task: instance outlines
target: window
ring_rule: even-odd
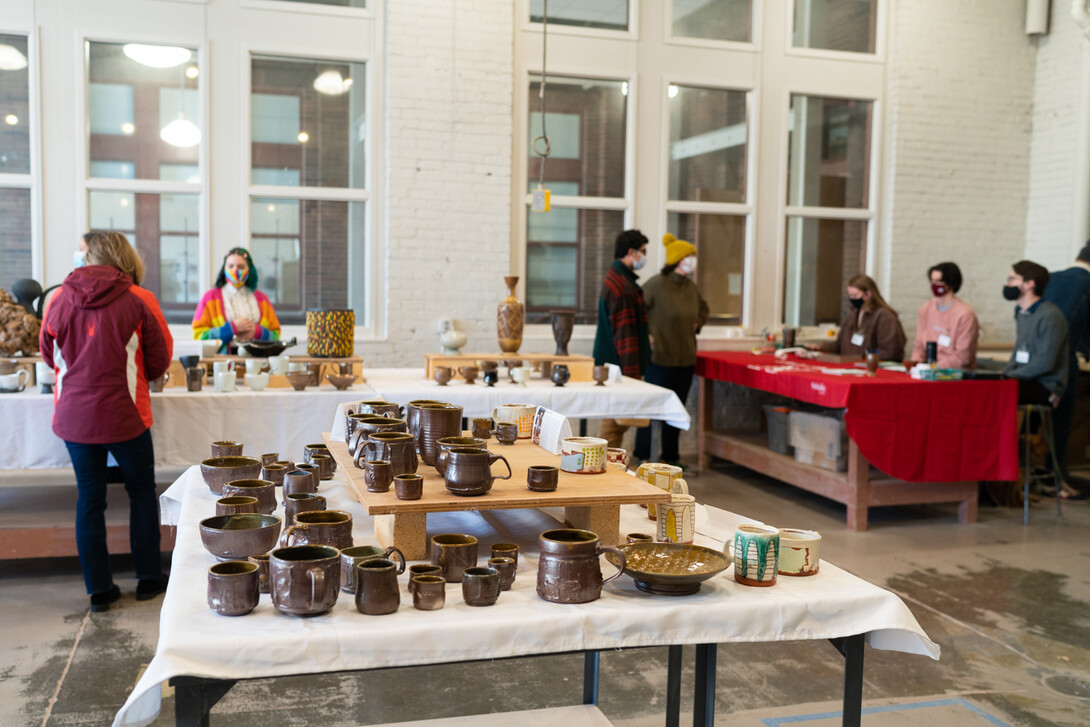
[[[33,185],[31,162],[28,40],[23,36],[0,34],[0,289],[8,290],[15,280],[33,277],[32,242],[31,189]]]
[[[146,274],[142,286],[155,293],[169,322],[189,322],[202,289],[199,263],[202,123],[199,88],[201,70],[196,49],[171,46],[87,42],[88,160],[86,186],[88,207],[87,226],[90,231],[112,230],[124,233],[145,259]]]
[[[594,322],[602,277],[613,259],[613,241],[624,228],[626,168],[627,81],[551,76],[546,80],[546,112],[543,118],[539,99],[540,75],[529,78],[528,193],[536,188],[540,179],[551,192],[551,212],[526,211],[527,266],[526,289],[527,322],[547,323],[551,308],[575,309],[577,322]],[[544,136],[549,139],[550,155],[544,160],[533,152],[535,138]],[[538,149],[544,149],[542,140],[538,140]]]
[[[875,54],[877,30],[877,0],[794,0],[793,37],[793,47]]]
[[[751,42],[753,8],[751,0],[672,0],[672,35],[678,37],[719,41],[747,43]]]
[[[365,63],[254,56],[251,61],[250,130],[250,248],[260,279],[260,289],[273,301],[282,324],[303,323],[307,308],[353,308],[359,321],[365,314],[367,184],[365,142],[367,133]]]
[[[550,0],[548,7],[548,23],[553,24],[598,29],[627,31],[629,27],[629,0]],[[530,0],[530,20],[534,23],[542,23],[545,6],[544,0]]]

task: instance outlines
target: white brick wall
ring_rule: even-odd
[[[1037,41],[1036,80],[1030,144],[1029,197],[1026,230],[1026,256],[1052,269],[1068,267],[1078,249],[1071,235],[1073,220],[1073,190],[1075,166],[1076,125],[1080,90],[1082,37],[1070,16],[1070,4],[1065,0],[1052,2],[1050,33]]]
[[[925,270],[936,261],[953,260],[961,267],[965,281],[960,294],[976,311],[983,327],[982,340],[1014,340],[1011,307],[999,294],[1010,264],[1024,256],[1031,118],[1034,95],[1034,42],[1024,35],[1024,0],[905,0],[893,4],[895,15],[892,30],[890,105],[892,115],[890,155],[885,175],[889,204],[880,235],[881,255],[880,285],[898,311],[912,344],[917,308],[930,297]]]
[[[513,57],[513,10],[510,0],[399,0],[387,3],[386,129],[388,170],[385,181],[388,211],[383,232],[388,241],[385,261],[388,342],[357,345],[368,366],[423,366],[423,352],[438,351],[438,319],[452,316],[469,338],[467,350],[495,350],[496,306],[506,293],[502,278],[510,269],[510,211]]]

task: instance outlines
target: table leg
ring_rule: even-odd
[[[668,662],[666,708],[666,727],[679,727],[680,715],[682,658],[682,645],[670,645],[668,649]]]
[[[713,727],[714,719],[716,668],[717,644],[697,644],[696,649],[694,696],[694,710],[693,723],[694,727]]]
[[[975,523],[977,519],[979,483],[975,483],[976,486],[971,497],[960,502],[958,506],[958,522],[962,524]]]
[[[579,421],[579,427],[578,429],[580,438],[587,436],[587,419],[582,417]]]
[[[617,546],[622,544],[620,532],[620,505],[610,505],[577,506],[565,506],[565,521],[569,526],[593,532],[599,536],[599,540],[603,545]]]
[[[831,643],[845,657],[845,669],[842,724],[846,727],[858,727],[861,723],[861,712],[865,634],[858,634],[842,638],[830,639]]]
[[[237,680],[223,680],[181,676],[172,678],[168,681],[175,691],[175,727],[210,727],[210,710],[231,688]]]
[[[650,442],[649,457],[651,457],[651,461],[661,461],[657,458],[661,453],[661,442],[663,421],[652,419],[650,422]]]
[[[851,489],[849,499],[847,503],[847,526],[849,530],[858,531],[865,531],[868,526],[868,514],[870,495],[870,485],[869,478],[870,464],[853,440],[849,440],[848,467],[848,479]]]
[[[698,384],[699,388],[697,400],[698,404],[697,419],[697,444],[698,448],[697,471],[710,468],[710,458],[705,453],[705,433],[712,428],[714,397],[714,383],[701,376]]]
[[[374,531],[377,538],[383,547],[396,546],[408,560],[422,560],[428,558],[428,546],[426,528],[426,513],[411,512],[395,514],[380,514],[374,516]]]
[[[599,679],[600,652],[596,650],[584,652],[583,697],[583,705],[598,705]]]

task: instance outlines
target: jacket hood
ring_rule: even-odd
[[[95,309],[105,307],[129,290],[134,284],[131,278],[112,266],[102,265],[92,265],[78,268],[68,275],[62,286],[72,297],[73,305],[83,309]]]

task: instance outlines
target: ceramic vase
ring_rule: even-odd
[[[574,311],[551,311],[551,322],[556,348],[555,355],[562,356],[568,356],[568,344],[572,334],[574,323]]]
[[[519,279],[519,276],[505,276],[504,281],[508,289],[508,296],[498,305],[497,322],[498,340],[501,351],[509,353],[516,353],[521,346],[524,326],[524,307],[515,295],[515,287]]]

